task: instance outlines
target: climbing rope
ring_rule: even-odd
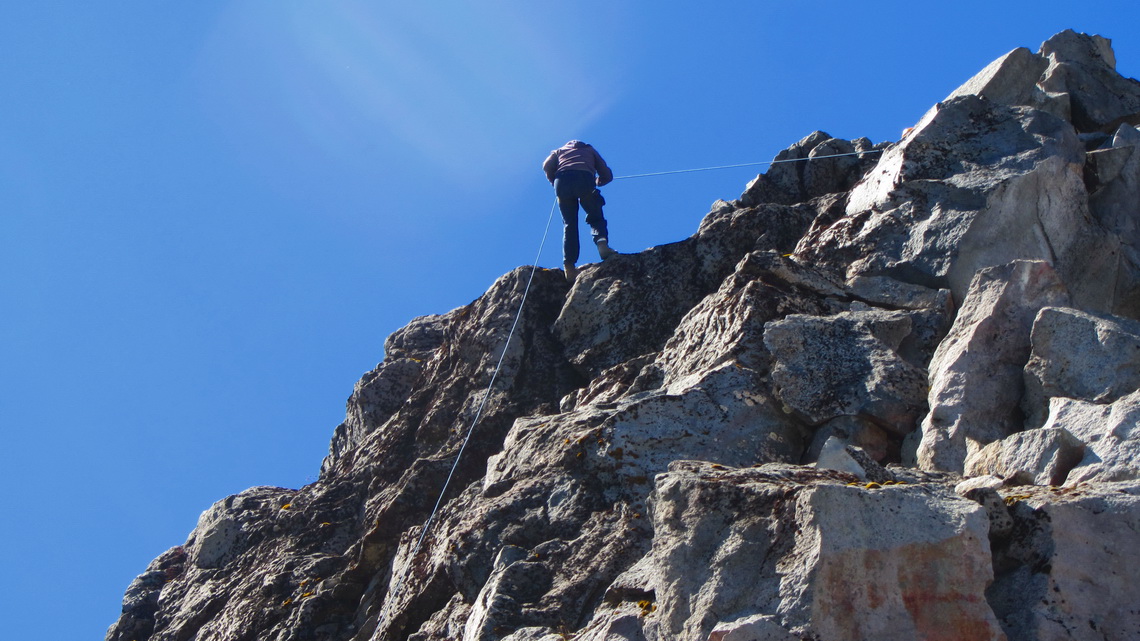
[[[463,454],[480,419],[502,367],[507,350],[519,323],[544,246],[549,234],[549,230],[557,204],[556,199],[548,217],[542,238],[516,313],[502,351],[484,395],[468,428],[464,439],[456,455],[442,489],[411,553],[408,557],[405,571],[400,573],[396,583],[387,596],[377,619],[377,625],[372,636],[373,641],[385,623],[389,607],[399,597],[405,580],[411,568],[412,562],[421,550],[427,534],[437,517],[445,497]],[[614,180],[648,177],[753,166],[770,165],[784,163],[859,155],[870,153],[878,153],[883,150],[869,150],[857,152],[793,159],[778,160],[637,174],[615,177]]]
[[[860,155],[874,153],[882,153],[881,148],[863,151],[801,158],[765,161],[727,165],[676,170],[630,175],[614,177],[614,180],[648,177],[715,170],[744,167],[780,164],[785,163]]]
[[[412,563],[420,551],[427,534],[437,516],[463,454],[470,440],[476,425],[480,419],[503,364],[511,340],[519,323],[549,231],[557,203],[556,199],[550,211],[539,247],[508,335],[492,376],[453,463],[437,500],[429,517],[423,526],[416,544],[408,558],[406,571],[401,573],[397,582],[387,597],[377,620],[377,626],[372,637],[373,641],[385,621],[389,605],[394,602],[399,595]]]

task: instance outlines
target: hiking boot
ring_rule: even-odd
[[[578,271],[574,263],[568,261],[564,263],[564,271],[566,279],[569,284],[573,284],[577,276]]]
[[[617,255],[616,251],[611,249],[608,245],[608,240],[605,238],[601,238],[596,241],[596,244],[600,258],[604,261],[612,256]]]

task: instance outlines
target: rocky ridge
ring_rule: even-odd
[[[1140,127],[1140,82],[1119,76],[1108,39],[1066,31],[1047,40],[1037,53],[1016,48],[933,107],[897,144],[839,140],[817,131],[777,155],[783,161],[750,183],[737,201],[715,203],[692,238],[585,267],[571,288],[556,270],[537,270],[514,338],[505,344],[530,268],[506,273],[478,300],[446,314],[419,318],[387,339],[384,361],[357,383],[317,482],[300,489],[256,487],[218,502],[204,513],[186,542],[159,557],[130,586],[107,641],[558,641],[753,641],[1131,639],[1140,637],[1140,569],[1125,556],[1140,544]],[[483,415],[418,555],[411,554],[478,407]],[[501,354],[503,367],[491,392],[485,392]]]

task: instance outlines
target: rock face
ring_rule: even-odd
[[[204,513],[187,541],[157,558],[130,586],[107,641],[265,640],[270,641],[752,641],[1133,639],[1140,636],[1140,567],[1125,556],[1140,543],[1140,136],[1140,83],[1117,74],[1109,40],[1070,31],[1001,57],[938,104],[898,143],[841,140],[816,131],[791,146],[733,202],[717,201],[691,238],[584,267],[571,288],[559,271],[521,268],[503,276],[478,300],[446,314],[419,318],[387,339],[384,360],[357,383],[316,482],[300,489],[258,487],[220,501]]]
[[[922,468],[960,471],[966,458],[980,447],[1019,430],[1023,422],[1019,406],[1023,394],[1022,379],[1031,349],[1030,336],[1038,310],[1045,306],[1068,303],[1068,294],[1056,273],[1047,263],[1038,261],[1016,261],[1008,264],[983,269],[978,272],[949,334],[940,344],[929,366],[931,410],[922,423],[918,460]]]

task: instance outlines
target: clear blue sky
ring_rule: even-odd
[[[51,641],[99,639],[118,615],[123,590],[154,556],[184,541],[201,511],[217,500],[256,484],[298,487],[314,480],[354,382],[383,358],[383,339],[415,316],[446,311],[477,298],[500,274],[533,260],[553,198],[539,166],[548,151],[574,137],[594,143],[619,175],[765,160],[817,128],[839,137],[893,140],[935,103],[994,58],[1068,28],[1112,37],[1122,74],[1140,76],[1140,13],[1135,2],[958,2],[936,9],[910,2],[598,2],[367,2],[298,0],[61,2],[8,2],[0,13],[0,458],[8,490],[0,534],[5,638]],[[714,200],[736,198],[758,168],[622,181],[605,190],[613,248],[629,253],[689,236]],[[560,265],[557,224],[539,264]]]

